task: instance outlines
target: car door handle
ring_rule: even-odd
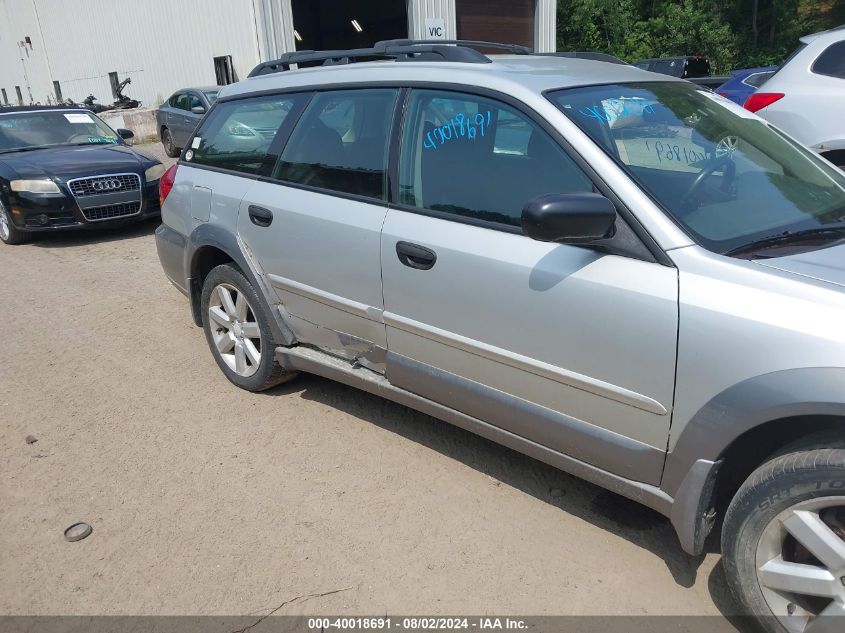
[[[408,242],[401,241],[396,243],[396,253],[401,263],[414,269],[425,270],[431,269],[435,264],[437,257],[435,252],[427,248]]]
[[[273,218],[273,212],[265,208],[255,205],[249,205],[248,211],[251,222],[257,226],[262,227],[268,227],[271,225]]]

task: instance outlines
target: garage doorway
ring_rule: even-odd
[[[370,47],[379,40],[408,37],[407,3],[401,0],[292,0],[293,18],[297,50],[332,50]]]

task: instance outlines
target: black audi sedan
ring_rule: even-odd
[[[0,108],[0,241],[9,244],[20,244],[33,232],[92,228],[136,221],[160,214],[158,180],[166,169],[158,160],[143,152],[129,147],[124,140],[133,136],[132,131],[121,129],[114,131],[94,114],[82,108],[32,106],[28,107]]]

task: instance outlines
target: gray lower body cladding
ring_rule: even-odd
[[[307,372],[318,375],[355,387],[417,410],[501,444],[648,506],[668,516],[672,505],[672,499],[656,486],[630,480],[544,446],[457,410],[393,385],[386,378],[366,369],[353,366],[348,362],[313,349],[299,346],[290,348],[277,347],[276,358],[285,369]],[[388,353],[388,368],[396,356]]]

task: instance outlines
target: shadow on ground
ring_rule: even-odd
[[[299,394],[302,398],[328,405],[446,455],[506,485],[510,486],[582,519],[601,529],[610,531],[651,552],[663,560],[676,582],[683,587],[693,587],[703,556],[691,557],[682,551],[674,531],[667,518],[644,506],[565,473],[534,459],[416,411],[410,411],[402,406],[353,388],[312,375],[304,375],[298,379],[268,391],[267,395]],[[727,617],[739,611],[731,599],[720,564],[709,577],[708,586],[718,607]],[[708,549],[718,548],[718,539],[713,543],[711,538]]]
[[[70,248],[117,241],[152,235],[161,222],[158,217],[120,226],[53,232],[36,232],[31,234],[28,243],[35,247],[51,249],[64,248]]]

